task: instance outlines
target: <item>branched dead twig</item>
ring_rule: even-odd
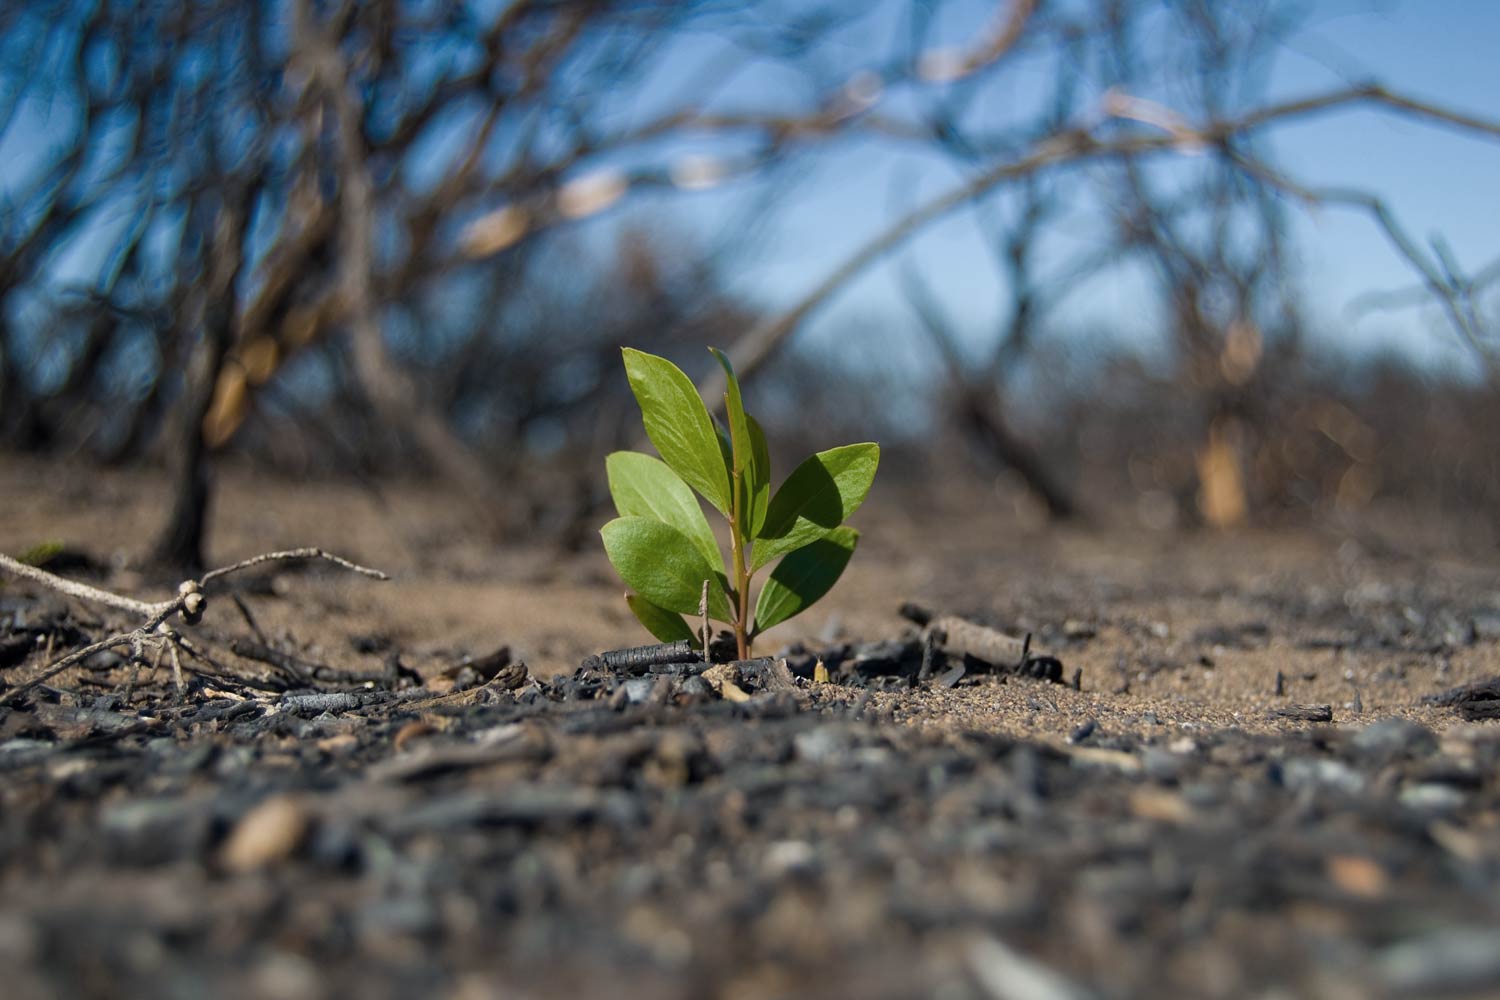
[[[147,644],[170,653],[179,695],[182,689],[179,647],[193,655],[200,654],[167,624],[172,617],[181,614],[184,624],[197,624],[208,604],[202,590],[206,584],[231,574],[269,562],[320,559],[361,575],[381,580],[390,579],[383,572],[362,566],[318,548],[309,547],[261,554],[205,573],[200,578],[184,580],[173,598],[158,602],[145,602],[64,578],[0,553],[0,569],[70,597],[142,616],[145,620],[140,626],[80,648],[48,664],[39,674],[0,698],[0,706],[11,704],[29,691],[72,666],[103,650],[128,645],[132,663],[143,663]]]
[[[1482,322],[1472,305],[1472,281],[1457,277],[1455,268],[1440,249],[1435,251],[1436,261],[1428,257],[1400,222],[1385,200],[1367,191],[1348,188],[1308,186],[1264,163],[1239,153],[1231,153],[1231,159],[1245,171],[1275,188],[1297,197],[1306,204],[1340,206],[1363,212],[1380,231],[1390,245],[1422,279],[1421,288],[1441,307],[1452,327],[1485,370],[1492,386],[1500,384],[1500,358],[1487,340]],[[1485,280],[1493,280],[1493,275],[1487,275]]]
[[[1100,123],[1116,117],[1142,118],[1140,111],[1147,103],[1120,93],[1109,94],[1100,109],[1100,118],[1056,130],[1019,155],[1009,155],[975,173],[960,184],[909,210],[857,248],[809,291],[783,311],[747,330],[729,352],[735,369],[741,379],[763,365],[800,326],[805,319],[876,262],[904,244],[909,237],[1003,185],[1061,166],[1214,149],[1247,167],[1265,170],[1261,179],[1310,203],[1351,203],[1371,213],[1404,258],[1413,265],[1446,305],[1442,284],[1378,200],[1361,192],[1314,191],[1237,153],[1234,144],[1249,135],[1326,112],[1358,108],[1372,109],[1490,140],[1500,139],[1500,120],[1465,114],[1436,103],[1419,100],[1374,84],[1347,87],[1303,98],[1270,104],[1241,115],[1217,118],[1197,125],[1164,109],[1149,122],[1162,132],[1129,131],[1124,133],[1100,131]],[[724,375],[716,370],[699,382],[700,393],[710,401],[720,400],[724,391]],[[1467,339],[1472,332],[1460,317],[1456,325]]]
[[[285,561],[318,559],[329,562],[349,571],[375,579],[384,581],[389,579],[388,575],[380,571],[360,565],[319,548],[308,547],[258,555],[224,567],[209,571],[200,578],[200,584],[205,584],[220,577],[272,561]]]

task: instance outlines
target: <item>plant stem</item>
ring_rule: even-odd
[[[732,415],[738,405],[737,398],[732,404],[729,394],[725,393],[725,411],[730,413],[729,430],[731,452],[730,461],[730,524],[732,560],[734,564],[736,613],[733,615],[738,657],[742,660],[749,658],[751,643],[750,633],[749,586],[752,575],[746,564],[746,535],[742,530],[746,504],[748,499],[745,495],[745,470],[750,459],[750,445],[742,433],[736,433],[737,422]]]
[[[740,568],[740,581],[738,585],[740,605],[739,614],[740,625],[737,634],[739,659],[749,659],[751,654],[751,641],[749,631],[750,604],[749,599],[750,575],[744,571],[743,563]],[[741,554],[744,555],[742,546]]]
[[[740,529],[740,516],[742,475],[736,468],[732,473],[730,525],[732,556],[735,579],[735,594],[737,605],[734,626],[739,660],[748,659],[750,646],[748,631],[748,594],[750,578],[746,568],[744,539]]]

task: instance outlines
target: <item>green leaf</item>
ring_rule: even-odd
[[[663,608],[636,594],[626,594],[627,605],[638,620],[658,641],[666,643],[675,642],[686,639],[692,642],[695,648],[701,647],[701,640],[681,615]]]
[[[739,382],[729,359],[720,349],[709,347],[726,374],[725,410],[731,443],[731,475],[738,474],[742,484],[741,529],[746,538],[753,537],[763,518],[769,492],[769,460],[763,433],[744,409]]]
[[[748,430],[739,385],[731,363],[727,356],[717,348],[709,347],[710,351],[722,366],[726,376],[726,413],[733,450],[735,465],[733,471],[743,471],[748,469],[751,459],[749,451]]]
[[[872,484],[879,462],[879,445],[874,443],[861,443],[819,452],[802,463],[788,478],[771,498],[763,525],[754,542],[752,570],[757,570],[777,558],[823,536],[846,520],[863,502]]]
[[[755,634],[759,634],[800,613],[827,593],[839,578],[850,560],[857,544],[859,533],[853,528],[843,527],[834,529],[821,538],[788,554],[770,575],[760,593],[755,612]]]
[[[749,515],[750,529],[748,533],[752,538],[762,530],[767,513],[770,496],[771,467],[768,447],[763,430],[755,418],[747,414],[746,416],[754,461],[758,475],[752,486],[749,496]]]
[[[712,420],[707,409],[693,384],[683,372],[664,358],[627,348],[623,352],[625,368],[632,390],[640,406],[647,435],[668,466],[726,516],[729,510],[729,481]]]
[[[619,515],[623,517],[652,517],[680,531],[692,541],[712,569],[724,573],[724,563],[716,540],[697,498],[683,480],[658,458],[639,452],[621,451],[610,454],[605,461],[610,492]]]
[[[666,610],[688,615],[697,615],[704,580],[710,580],[709,599],[710,615],[717,620],[730,622],[729,603],[721,577],[708,564],[691,539],[675,528],[649,517],[630,516],[614,519],[602,527],[601,533],[608,558],[625,583],[642,596]]]

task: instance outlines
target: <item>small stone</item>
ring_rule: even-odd
[[[1057,970],[1013,949],[996,938],[980,938],[970,945],[968,957],[971,970],[988,995],[999,1000],[1082,1000],[1092,994],[1080,984],[1076,983]]]
[[[1365,787],[1365,777],[1341,761],[1325,759],[1293,758],[1282,766],[1282,781],[1289,790],[1298,791],[1309,788],[1331,789],[1350,795],[1359,795]]]
[[[784,840],[772,843],[767,849],[763,859],[763,869],[769,877],[776,878],[789,874],[811,871],[815,866],[816,853],[813,847],[806,842],[795,840]]]
[[[1161,823],[1182,824],[1189,822],[1193,816],[1193,809],[1183,796],[1165,790],[1146,787],[1141,787],[1132,792],[1128,798],[1132,814],[1139,818]]]
[[[486,747],[494,747],[506,744],[521,737],[525,734],[525,727],[519,723],[506,723],[501,725],[479,730],[471,734],[470,738],[472,742],[479,746]]]
[[[32,922],[19,914],[0,914],[0,960],[11,966],[24,966],[32,963],[41,952],[41,935]]]
[[[214,772],[217,777],[224,778],[238,776],[253,766],[257,760],[258,752],[254,746],[240,745],[225,748],[215,761]]]
[[[1475,637],[1479,639],[1495,639],[1500,638],[1500,610],[1483,610],[1475,613],[1472,620],[1472,630]]]
[[[307,855],[313,863],[332,870],[353,871],[358,867],[361,856],[360,831],[348,821],[340,822],[320,823],[308,841]]]
[[[51,741],[27,738],[14,738],[0,743],[0,759],[10,763],[44,758],[56,750],[56,744]]]
[[[337,754],[352,750],[359,745],[359,738],[352,733],[343,732],[316,741],[315,745],[319,751],[328,754]],[[399,731],[394,742],[395,749],[399,752],[411,737],[410,733],[404,738]],[[402,733],[407,731],[408,727],[403,727]]]
[[[1351,741],[1355,748],[1365,754],[1382,757],[1391,757],[1403,754],[1429,753],[1437,749],[1437,738],[1429,729],[1417,723],[1397,717],[1391,717],[1374,722],[1355,733]]]
[[[738,700],[745,700],[726,693],[726,687],[731,687],[743,694],[744,692],[737,686],[738,670],[731,664],[718,664],[699,675],[713,690],[727,699]]]
[[[694,675],[684,679],[678,691],[683,698],[693,701],[706,700],[711,698],[713,692],[709,684],[702,677]]]
[[[407,936],[418,937],[430,934],[439,926],[439,916],[434,906],[426,899],[414,895],[397,898],[381,900],[366,904],[358,912],[358,928],[361,933],[380,939],[386,936]]]
[[[631,704],[643,704],[650,700],[655,681],[650,677],[639,677],[628,680],[622,685],[626,703]]]
[[[1428,782],[1404,787],[1399,796],[1400,804],[1410,809],[1423,812],[1449,812],[1462,806],[1465,800],[1464,793],[1451,785]]]
[[[852,751],[851,742],[843,731],[830,727],[821,727],[796,734],[793,738],[793,743],[797,756],[812,763],[832,763],[844,759]]]
[[[435,727],[423,720],[414,720],[403,725],[394,736],[392,743],[394,750],[399,753],[406,749],[408,745],[421,738],[432,734],[436,731]]]
[[[1097,634],[1097,629],[1092,623],[1074,619],[1069,619],[1063,623],[1063,633],[1066,638],[1073,641],[1080,641],[1094,638]]]
[[[1329,879],[1344,892],[1352,896],[1367,899],[1378,899],[1387,892],[1390,880],[1386,870],[1377,862],[1367,857],[1351,854],[1340,854],[1328,858],[1326,868]]]
[[[1181,788],[1180,793],[1184,801],[1189,805],[1201,810],[1210,811],[1219,807],[1224,802],[1224,790],[1218,785],[1212,782],[1200,781],[1184,784]]]
[[[1074,745],[1082,743],[1089,739],[1098,730],[1098,725],[1095,719],[1089,719],[1074,729],[1067,738],[1067,742]]]
[[[1490,928],[1460,928],[1445,929],[1422,938],[1391,945],[1380,953],[1376,965],[1382,983],[1390,994],[1428,995],[1474,991],[1488,992],[1500,978],[1500,932]]]
[[[1156,747],[1147,747],[1142,756],[1143,771],[1150,779],[1167,784],[1176,781],[1184,771],[1186,762],[1182,754]]]
[[[141,798],[115,804],[101,811],[98,826],[109,838],[112,853],[120,860],[135,865],[166,864],[183,856],[196,854],[211,838],[212,812],[203,802],[184,798]]]
[[[303,806],[289,796],[274,796],[263,801],[242,817],[228,838],[221,853],[221,862],[232,872],[249,872],[288,858],[300,845],[308,831],[309,818]]]
[[[324,994],[321,985],[322,979],[318,966],[308,959],[286,951],[277,951],[263,960],[250,973],[249,980],[252,995],[281,998],[285,1000],[312,1000]]]

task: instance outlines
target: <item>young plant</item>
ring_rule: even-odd
[[[852,557],[860,533],[843,524],[866,498],[877,469],[880,447],[874,443],[854,444],[817,453],[799,465],[773,495],[767,443],[759,424],[744,410],[737,378],[726,355],[711,348],[728,377],[725,405],[727,429],[713,418],[688,376],[666,359],[628,348],[623,353],[628,380],[642,412],[645,429],[662,460],[637,452],[614,452],[605,462],[610,490],[619,516],[600,529],[608,559],[634,593],[626,595],[627,604],[646,629],[663,642],[703,640],[684,616],[697,620],[706,589],[707,617],[733,627],[740,659],[747,658],[758,635],[808,608],[831,589]],[[695,492],[727,519],[730,548],[727,564]],[[770,571],[751,612],[751,586],[756,574],[774,564]]]

